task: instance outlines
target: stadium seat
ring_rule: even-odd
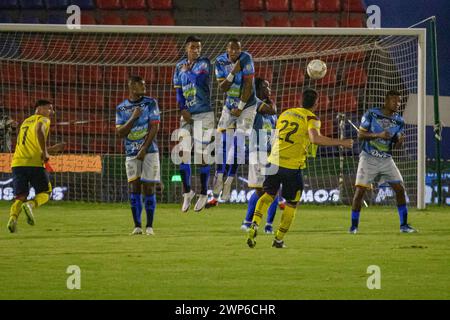
[[[121,17],[118,13],[112,12],[102,12],[100,16],[100,24],[107,25],[123,25],[123,21]]]
[[[0,9],[18,9],[20,8],[18,0],[4,0],[0,1]]]
[[[245,44],[244,49],[245,50],[251,53],[251,55],[255,58],[267,57],[269,54],[269,48],[267,42],[258,40],[254,40],[256,41],[249,42]]]
[[[264,1],[262,0],[240,0],[240,7],[241,11],[263,11],[264,9]]]
[[[266,23],[264,18],[262,15],[254,14],[244,14],[242,20],[242,26],[249,27],[265,27],[266,25]]]
[[[159,97],[158,102],[159,106],[161,109],[162,110],[168,110],[172,109],[177,108],[176,93],[176,91],[174,90],[168,90],[170,91],[165,91],[161,97]]]
[[[283,84],[298,85],[296,84],[301,85],[304,83],[305,77],[304,72],[304,68],[303,68],[299,66],[289,65],[285,65],[283,68]]]
[[[146,59],[153,57],[153,53],[155,49],[155,45],[154,47],[149,40],[145,39],[138,39],[140,40],[135,40],[128,43],[127,46],[127,59],[131,61],[142,61],[143,58],[148,58]]]
[[[290,24],[289,17],[286,13],[286,15],[277,15],[273,16],[268,20],[267,25],[269,27],[290,27]]]
[[[24,76],[24,80],[25,80],[30,84],[36,84],[49,83],[51,82],[50,69],[48,65],[42,64],[29,64],[25,69]]]
[[[273,70],[270,65],[267,65],[267,63],[262,62],[260,63],[255,63],[255,77],[258,77],[263,79],[269,81],[270,84],[272,84],[273,78]]]
[[[23,9],[40,9],[44,8],[44,4],[42,0],[20,0],[20,7]]]
[[[70,3],[76,5],[77,5],[83,10],[91,10],[96,8],[96,6],[94,2],[94,0],[71,0]],[[56,0],[58,1],[60,0]],[[65,0],[61,0],[63,1]]]
[[[22,55],[24,59],[34,59],[43,58],[45,55],[45,48],[43,42],[41,39],[35,36],[35,37],[26,38],[22,40],[21,45],[21,49]]]
[[[19,90],[15,91],[9,91],[4,94],[4,101],[5,107],[9,108],[10,109],[28,109],[30,106],[30,101],[27,93],[22,90]]]
[[[346,12],[365,12],[365,9],[362,0],[344,0],[343,3],[343,11]]]
[[[81,108],[91,110],[100,109],[104,108],[105,104],[105,97],[104,92],[101,88],[94,86],[90,87],[83,87],[78,93]]]
[[[77,54],[77,57],[83,60],[98,60],[100,57],[100,50],[97,44],[89,38],[79,38],[83,41],[76,42],[73,44],[72,51],[73,52]]]
[[[314,12],[315,10],[315,0],[291,0],[291,5],[292,11],[297,12]]]
[[[147,0],[148,7],[153,10],[169,10],[173,9],[173,4],[172,0]]]
[[[316,80],[316,84],[318,85],[325,86],[331,86],[335,84],[337,79],[336,73],[335,69],[332,68],[331,69],[329,65],[328,68],[326,75],[322,79],[318,80]]]
[[[54,66],[52,82],[56,83],[57,84],[66,84],[70,83],[75,84],[77,83],[77,69],[74,65],[70,65],[58,64]]]
[[[103,43],[102,54],[103,59],[108,62],[117,61],[115,62],[123,60],[126,54],[126,46],[121,39],[117,38],[112,38],[108,39]]]
[[[126,0],[128,1],[123,1],[123,7],[126,9],[147,9],[146,1],[144,0]]]
[[[299,107],[301,103],[301,91],[298,90],[293,88],[284,88],[281,98],[280,103],[277,104],[279,108],[278,112],[281,112],[289,108]]]
[[[131,75],[137,75],[141,77],[145,80],[147,84],[149,84],[153,83],[156,78],[154,68],[149,66],[145,67],[139,66],[135,66],[130,68],[129,73]]]
[[[23,76],[22,65],[18,63],[10,63],[4,62],[0,64],[0,75],[3,83],[12,83],[16,84],[24,82],[23,81]]]
[[[356,52],[351,52],[344,54],[344,59],[347,61],[355,61],[360,62],[365,60],[366,54],[364,51],[354,51]]]
[[[344,16],[341,20],[341,27],[359,28],[363,28],[364,26],[363,18],[360,16],[350,16],[348,17]]]
[[[59,109],[72,110],[76,110],[80,107],[77,93],[76,88],[71,88],[71,90],[66,88],[57,91],[55,97],[54,104],[57,110]]]
[[[297,51],[297,48],[294,48],[294,42],[290,41],[286,39],[279,39],[275,38],[270,39],[267,43],[269,50],[269,52],[271,56],[280,55],[292,55],[292,51],[293,52]]]
[[[318,13],[319,12],[340,12],[341,8],[340,0],[316,0],[316,5]]]
[[[149,25],[149,21],[146,13],[144,12],[129,12],[126,19],[126,24],[129,25]]]
[[[334,119],[330,117],[325,117],[321,122],[321,127],[320,129],[321,135],[332,137],[333,135]],[[319,112],[319,117],[322,118],[320,114]]]
[[[82,11],[81,16],[81,24],[84,25],[96,25],[97,23],[95,17],[94,12],[88,12]]]
[[[47,19],[47,24],[66,24],[67,20],[67,16],[64,14],[59,14],[49,13]]]
[[[123,82],[127,82],[129,77],[129,72],[127,67],[121,66],[107,66],[109,67],[105,67],[105,72],[104,79],[114,85],[115,84]]]
[[[357,67],[347,69],[344,73],[344,78],[346,82],[347,86],[356,87],[358,87],[365,86],[367,82],[367,76],[366,72],[363,68]]]
[[[49,9],[65,9],[70,5],[68,0],[45,0],[46,8]],[[71,1],[72,4],[73,3],[75,1]],[[84,8],[79,7],[82,9]]]
[[[178,59],[180,55],[183,51],[180,47],[179,49],[174,39],[167,37],[169,38],[165,38],[159,42],[160,46],[155,46],[152,50],[155,54],[150,57],[147,58],[152,59],[159,61],[164,60],[168,60],[170,61],[174,59]]]
[[[333,110],[336,112],[352,112],[357,110],[358,108],[358,104],[357,100],[355,96],[352,92],[346,91],[348,92],[343,92],[336,95],[333,100]]]
[[[330,100],[329,96],[325,93],[319,93],[317,111],[322,112],[330,109]]]
[[[312,16],[299,16],[291,19],[291,27],[313,27],[315,26],[314,19]]]
[[[289,0],[265,0],[266,10],[269,11],[277,11],[288,12],[289,10]]]
[[[128,91],[126,90],[125,83],[122,87],[116,89],[116,90],[108,92],[107,99],[108,103],[107,105],[108,109],[115,110],[118,105],[128,98]]]
[[[78,69],[78,81],[84,84],[97,83],[101,81],[102,81],[103,77],[102,70],[99,66],[80,66]]]
[[[160,13],[153,17],[151,21],[151,24],[154,25],[166,25],[170,26],[171,25],[175,25],[175,20],[171,13],[170,12],[168,13]]]
[[[339,23],[336,16],[320,16],[320,14],[316,21],[316,27],[329,28],[335,28],[339,27]]]
[[[174,69],[172,66],[158,66],[155,71],[156,75],[157,81],[159,84],[172,84],[172,81]]]
[[[99,9],[120,9],[122,8],[121,1],[119,0],[96,0],[98,10]]]
[[[64,60],[70,58],[71,54],[72,54],[71,47],[70,43],[64,39],[52,38],[46,42],[47,49],[46,47],[46,57],[50,58],[53,60]]]

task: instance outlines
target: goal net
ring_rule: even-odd
[[[366,109],[383,106],[386,91],[394,89],[402,93],[400,113],[409,115],[406,127],[406,142],[403,148],[394,152],[394,158],[404,178],[409,201],[413,206],[421,203],[424,148],[423,124],[421,120],[423,104],[423,71],[419,63],[423,57],[420,44],[421,30],[312,29],[205,28],[161,27],[138,28],[84,27],[80,30],[69,30],[61,26],[10,26],[0,28],[0,114],[8,115],[19,123],[34,112],[33,105],[37,99],[48,99],[54,102],[56,115],[51,127],[50,142],[67,142],[65,154],[51,158],[53,193],[53,199],[93,201],[126,201],[128,197],[122,141],[115,134],[115,107],[127,97],[127,80],[130,75],[141,75],[147,82],[147,94],[158,99],[161,115],[161,124],[157,139],[160,152],[162,185],[157,189],[159,202],[180,202],[182,190],[178,168],[171,160],[171,150],[179,142],[171,140],[171,133],[179,127],[180,114],[172,81],[175,64],[184,54],[184,41],[188,35],[199,34],[203,43],[203,54],[214,62],[217,56],[225,51],[227,41],[231,36],[240,38],[244,50],[254,57],[256,75],[270,81],[272,89],[272,97],[280,112],[300,105],[302,91],[307,87],[316,89],[320,95],[317,113],[322,122],[322,134],[336,138],[341,137],[356,139],[357,133],[349,121],[358,126]],[[315,158],[310,158],[304,174],[305,189],[302,198],[304,203],[349,203],[353,194],[360,145],[356,142],[352,151],[331,147],[319,147]],[[3,148],[0,161],[1,198],[8,201],[12,196],[9,165],[10,151]],[[247,166],[240,165],[231,198],[231,202],[245,202],[247,198]],[[384,185],[376,185],[366,199],[368,204],[386,204],[396,200],[391,189]],[[328,71],[326,76],[319,80],[310,79],[306,73],[306,64],[313,59],[320,59],[327,63]],[[216,78],[212,76],[212,102],[217,120],[222,109],[224,97],[218,88]],[[196,191],[199,186],[198,176],[193,168],[193,187]],[[13,131],[11,142],[13,149],[15,144]]]

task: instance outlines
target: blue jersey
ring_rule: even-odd
[[[266,150],[267,152],[271,152],[271,138],[274,128],[275,130],[277,120],[277,116],[273,115],[263,114],[259,112],[260,106],[265,103],[256,97],[257,103],[257,111],[254,122],[253,128],[258,136],[257,137],[258,147],[258,151]],[[266,137],[260,133],[260,129],[266,131]],[[265,138],[265,140],[261,142],[261,138]]]
[[[233,82],[230,88],[226,94],[225,106],[229,109],[237,108],[240,101],[241,94],[243,86],[243,78],[254,75],[255,71],[253,60],[250,54],[244,51],[239,56],[241,71],[236,74],[235,75]],[[227,52],[217,57],[215,64],[215,71],[217,80],[221,81],[225,79],[231,72],[233,68],[233,62],[229,58]],[[244,108],[252,106],[256,104],[255,86],[253,81],[252,93]]]
[[[209,59],[205,57],[199,57],[194,63],[191,70],[185,71],[181,70],[183,66],[188,63],[187,59],[184,59],[178,62],[175,69],[173,80],[174,88],[182,90],[182,97],[177,97],[178,103],[181,103],[180,108],[188,110],[192,114],[197,114],[211,111],[210,92],[210,84],[211,64]]]
[[[371,133],[381,133],[384,131],[388,131],[392,138],[387,140],[383,139],[363,140],[362,149],[367,153],[373,156],[383,158],[392,157],[392,150],[393,146],[403,132],[404,130],[404,120],[399,114],[395,114],[390,117],[383,114],[381,109],[377,108],[371,108],[363,116],[361,122],[360,129],[365,130]]]
[[[160,113],[157,102],[155,99],[148,97],[143,97],[140,99],[133,102],[127,99],[117,106],[116,111],[116,126],[124,125],[130,118],[135,108],[138,107],[142,108],[142,113],[138,120],[135,121],[131,130],[127,137],[124,138],[125,154],[130,157],[136,156],[144,142],[152,124],[160,123]],[[150,153],[154,153],[158,152],[158,148],[155,139],[150,145],[147,152]]]

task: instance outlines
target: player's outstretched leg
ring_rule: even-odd
[[[35,220],[33,212],[34,209],[39,207],[43,205],[49,201],[49,194],[45,192],[36,195],[34,200],[31,200],[26,202],[22,204],[22,209],[24,212],[27,218],[27,223],[30,225],[35,225]]]
[[[12,233],[18,232],[17,231],[17,224],[18,218],[22,209],[23,199],[19,198],[16,198],[10,209],[10,217],[7,226],[8,230]]]
[[[362,205],[362,201],[366,190],[365,188],[360,186],[356,186],[356,190],[354,196],[352,204],[351,221],[351,226],[349,229],[349,233],[352,234],[356,234],[358,231],[359,221],[360,217],[360,213]]]
[[[276,233],[275,239],[274,240],[272,244],[272,247],[279,248],[285,248],[284,240],[283,240],[285,235],[288,231],[290,227],[295,216],[296,207],[297,203],[295,202],[288,202],[285,209],[282,214],[281,219],[280,225]]]
[[[256,243],[255,239],[256,239],[258,227],[260,224],[262,220],[264,212],[266,212],[273,201],[275,197],[267,193],[264,193],[264,195],[260,197],[260,198],[257,203],[253,217],[253,221],[248,231],[247,245],[251,248],[255,247]]]
[[[255,191],[250,198],[248,202],[247,214],[241,226],[241,230],[246,231],[250,228],[253,219],[253,215],[258,201],[263,192],[261,189],[255,189]]]
[[[406,204],[405,190],[402,184],[400,183],[391,183],[391,187],[392,187],[396,194],[397,206],[400,222],[400,232],[403,233],[413,233],[417,232],[417,230],[408,224],[408,212]]]

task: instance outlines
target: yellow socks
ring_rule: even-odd
[[[282,240],[287,232],[288,232],[290,226],[295,216],[295,214],[296,208],[290,206],[286,206],[282,214],[281,219],[280,225],[276,233],[276,234],[275,238],[278,240]]]
[[[254,223],[259,226],[263,217],[264,213],[267,212],[270,206],[274,200],[274,197],[266,193],[264,193],[264,195],[260,197],[256,205],[255,211],[253,217],[253,223]]]
[[[10,209],[10,217],[15,217],[13,218],[17,219],[22,209],[22,207],[23,201],[19,200],[15,200]]]
[[[36,195],[34,200],[33,207],[35,208],[39,207],[43,205],[49,201],[49,194],[47,193],[40,193]]]

